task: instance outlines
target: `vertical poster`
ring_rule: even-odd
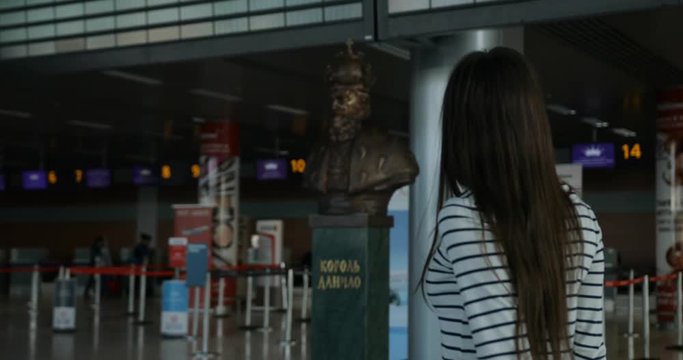
[[[409,187],[407,186],[395,192],[389,203],[389,215],[394,217],[394,226],[390,231],[390,279],[389,340],[389,360],[403,360],[408,358],[408,293],[409,289],[408,280],[409,214]]]
[[[199,204],[214,206],[212,244],[213,266],[229,266],[238,264],[239,204],[239,124],[228,122],[210,122],[203,125],[201,129],[201,137],[200,158],[201,174],[199,180]]]
[[[662,275],[677,271],[683,271],[683,241],[681,211],[683,188],[683,87],[678,87],[661,92],[658,97],[656,125],[657,129],[656,169],[656,240],[657,274]],[[657,306],[658,320],[660,324],[672,322],[675,308],[675,290],[674,281],[659,284],[657,291]]]

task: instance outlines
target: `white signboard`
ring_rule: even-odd
[[[581,164],[557,164],[556,169],[558,176],[562,182],[568,184],[574,191],[577,195],[582,196],[582,185],[583,181],[582,177],[583,173],[583,168]]]

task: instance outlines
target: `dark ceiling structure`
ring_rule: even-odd
[[[126,167],[134,164],[173,161],[194,161],[198,155],[198,125],[211,120],[238,121],[241,127],[242,156],[247,164],[257,158],[278,157],[305,157],[310,147],[320,133],[329,114],[326,85],[324,79],[326,65],[343,45],[329,46],[227,58],[220,58],[63,74],[37,73],[16,74],[0,84],[0,167],[7,171],[16,169],[86,166]],[[683,50],[678,43],[683,36],[682,8],[660,10],[526,26],[525,51],[538,70],[548,97],[556,147],[565,148],[573,143],[597,140],[615,141],[634,134],[644,143],[654,142],[654,98],[657,90],[683,81]],[[373,125],[385,128],[401,136],[408,136],[411,62],[408,49],[391,46],[359,45],[373,65],[376,83],[372,91]],[[607,128],[595,129],[596,124],[610,124]],[[414,43],[426,43],[423,38]]]

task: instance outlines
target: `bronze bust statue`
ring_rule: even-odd
[[[419,171],[414,155],[403,141],[382,131],[363,127],[363,121],[370,117],[370,103],[369,90],[373,80],[370,66],[363,61],[363,54],[355,51],[349,42],[346,51],[337,54],[335,61],[328,69],[327,78],[331,92],[331,106],[333,115],[329,125],[328,137],[315,147],[309,158],[305,179],[307,187],[319,193],[319,210],[320,214],[337,215],[359,213],[374,215],[386,214],[388,203],[395,190],[413,182]]]

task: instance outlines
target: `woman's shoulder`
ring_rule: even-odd
[[[566,184],[562,184],[562,188],[568,196],[570,200],[576,209],[577,215],[589,217],[595,220],[596,216],[591,206],[586,203],[578,194],[573,188]]]
[[[478,223],[480,220],[479,210],[471,193],[468,191],[452,197],[446,200],[440,209],[438,215],[438,224],[441,229],[468,226],[474,222]]]

